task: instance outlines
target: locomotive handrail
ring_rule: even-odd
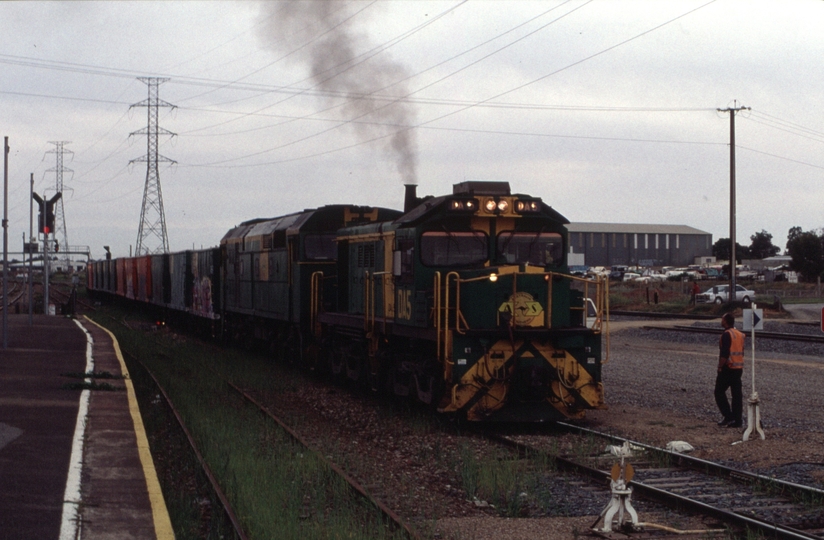
[[[448,292],[444,294],[441,288],[441,273],[437,271],[433,275],[434,297],[434,319],[436,334],[436,352],[438,357],[438,361],[442,363],[444,367],[444,379],[448,381],[451,377],[452,367],[454,364],[451,359],[450,351],[449,332],[449,321],[448,304],[444,306],[444,297],[448,303]],[[446,282],[448,282],[449,273],[447,275]]]
[[[548,281],[546,317],[545,328],[552,329],[552,285],[554,276],[560,276],[584,284],[584,304],[580,307],[570,307],[571,310],[582,310],[584,320],[588,318],[586,300],[589,296],[590,287],[595,286],[595,303],[596,309],[595,320],[592,329],[595,334],[604,334],[606,341],[606,354],[602,363],[609,361],[609,319],[608,312],[609,300],[608,282],[605,278],[597,277],[595,279],[554,272],[545,272],[534,267],[527,267],[523,272],[514,267],[501,269],[495,276],[511,275],[513,279],[513,296],[517,291],[517,275],[534,275],[541,272]],[[461,284],[491,279],[491,275],[462,279],[458,273],[453,271],[447,274],[442,293],[440,272],[434,272],[436,345],[440,361],[450,366],[449,349],[449,336],[450,284],[455,283],[455,331],[463,334],[461,320],[465,329],[469,329],[460,309],[460,292]]]
[[[374,288],[375,286],[374,276],[381,276],[382,290],[382,297],[384,302],[383,317],[382,316],[383,324],[383,331],[386,332],[387,317],[386,306],[386,276],[391,275],[391,271],[383,271],[381,272],[373,272],[370,277],[369,285],[371,289],[370,296],[370,303],[371,301],[370,310],[371,318],[370,331],[374,332],[376,317],[376,311],[375,300],[376,296]]]
[[[364,332],[368,334],[370,332],[370,328],[369,324],[370,320],[370,312],[369,308],[370,304],[370,286],[369,286],[371,279],[369,271],[364,271],[364,297],[363,301],[364,303],[363,307],[364,315]]]
[[[596,277],[594,280],[578,276],[559,274],[574,280],[584,283],[584,297],[589,299],[588,290],[589,285],[594,283],[596,288],[595,298],[596,310],[596,320],[593,329],[596,334],[604,334],[606,343],[606,354],[600,364],[605,364],[609,359],[610,342],[609,325],[609,283],[608,279],[601,277]],[[586,310],[586,305],[579,309]]]
[[[450,320],[450,290],[449,288],[450,280],[453,276],[456,290],[455,327],[455,331],[459,333],[465,333],[460,330],[460,296],[460,276],[456,271],[448,272],[445,278],[444,305],[444,317],[443,322],[444,340],[444,361],[451,367],[454,363],[451,358],[452,344],[451,339],[451,334],[449,330]]]
[[[369,271],[365,271],[364,280],[364,331],[368,340],[368,349],[370,358],[376,354],[378,347],[378,337],[375,333],[376,313],[375,301],[376,296],[374,288],[375,286],[375,276],[380,276],[384,285],[383,290],[383,297],[385,302],[386,295],[385,278],[392,273],[387,271],[370,273]],[[384,308],[383,318],[383,332],[386,333],[387,315]]]
[[[310,297],[310,327],[315,337],[320,339],[321,335],[321,328],[318,322],[318,314],[320,310],[322,289],[321,285],[323,278],[323,271],[316,271],[311,274]]]
[[[463,322],[465,329],[470,329],[460,309],[460,284],[466,280],[461,280],[459,273],[453,271],[447,274],[445,288],[446,286],[446,295],[447,295],[445,304],[447,319],[447,327],[449,319],[448,317],[450,308],[449,299],[449,289],[450,277],[454,276],[455,290],[455,331],[461,334],[465,334],[465,332],[461,330],[461,320]]]
[[[442,361],[440,343],[441,338],[440,319],[440,271],[435,271],[433,278],[433,288],[434,318],[434,322],[436,338],[436,352],[438,361]]]

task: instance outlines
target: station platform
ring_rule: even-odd
[[[113,336],[90,320],[41,315],[34,315],[30,325],[29,315],[10,315],[8,319],[7,349],[0,348],[0,539],[84,539],[173,539],[174,535],[155,471],[131,381]],[[84,378],[85,373],[107,372],[124,378],[102,380]],[[93,388],[94,381],[117,387],[112,392]]]

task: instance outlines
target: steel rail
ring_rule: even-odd
[[[387,519],[406,532],[412,540],[422,540],[397,514],[380,501],[376,499],[356,480],[349,475],[342,469],[334,463],[330,461],[319,452],[317,457],[348,483],[358,494],[377,507]],[[294,440],[307,449],[311,449],[309,443],[265,406],[244,390],[230,381],[226,381],[229,387],[236,391],[245,399],[256,406],[258,409],[275,422],[291,436]]]
[[[62,287],[67,287],[68,285],[52,282],[49,291],[51,297],[55,293],[63,296],[67,298],[71,298],[71,294],[59,289]],[[89,310],[94,311],[98,309],[90,305],[81,299],[78,293],[76,300],[77,305],[80,305]]]
[[[771,339],[791,341],[819,343],[824,343],[824,336],[776,332],[768,332],[757,330],[757,336],[762,339]],[[723,331],[723,329],[683,326],[660,327],[660,326],[648,325],[641,327],[646,330],[657,330],[681,332],[693,333],[714,334],[720,335]]]
[[[749,528],[768,534],[770,538],[793,540],[820,540],[824,537],[808,533],[786,526],[761,520],[712,506],[694,499],[659,489],[633,479],[630,484],[638,494],[651,500],[662,502],[672,507],[685,509],[706,515],[710,515],[726,523],[735,525],[744,529]],[[554,456],[555,462],[559,469],[583,474],[597,480],[609,480],[610,473],[562,456]],[[558,425],[572,431],[599,436],[614,441],[625,441],[637,446],[674,455],[680,458],[688,457],[670,451],[589,429],[559,422]],[[701,466],[710,466],[735,472],[736,475],[753,477],[797,488],[806,488],[805,486],[783,482],[744,471],[736,471],[711,462],[689,457]],[[528,445],[500,436],[486,433],[486,437],[524,453],[541,451]],[[813,488],[808,489],[817,494],[824,494],[824,491]]]
[[[610,312],[610,316],[625,316],[646,319],[676,319],[699,320],[717,320],[721,317],[718,315],[687,314],[679,313],[654,312],[644,311],[633,311],[612,309]]]
[[[667,455],[681,463],[686,463],[688,467],[703,471],[717,471],[716,476],[724,476],[742,478],[755,482],[764,482],[781,488],[782,490],[797,496],[814,496],[824,498],[824,490],[810,486],[806,486],[750,472],[731,468],[721,464],[646,444],[610,434],[564,422],[556,422],[558,426],[568,430],[601,437],[621,444],[625,443],[652,451]]]
[[[752,528],[773,538],[791,540],[821,540],[824,536],[812,535],[790,527],[764,521],[712,506],[708,504],[680,495],[653,487],[633,479],[629,485],[634,488],[635,492],[651,500],[660,501],[677,509],[679,508],[705,515],[709,515],[728,524],[733,524],[742,528]],[[554,456],[554,460],[559,469],[586,475],[596,480],[610,480],[610,473],[562,456]],[[538,451],[529,445],[512,440],[505,437],[492,434],[486,434],[489,438],[522,452],[533,452]],[[590,430],[584,430],[593,434],[613,439],[621,439],[609,435]],[[645,445],[638,445],[650,448],[656,448]],[[569,425],[572,429],[578,427]]]
[[[248,540],[248,537],[244,531],[239,519],[233,510],[231,504],[217,481],[217,480],[198,448],[191,434],[186,427],[180,415],[165,390],[154,375],[142,361],[130,354],[125,353],[130,357],[139,363],[155,383],[158,389],[163,396],[167,404],[174,415],[181,429],[185,435],[197,459],[217,496],[223,506],[224,511],[231,522],[236,533],[241,540]]]
[[[824,498],[824,490],[809,486],[805,486],[749,472],[730,468],[720,464],[609,434],[559,421],[557,425],[565,429],[583,434],[598,436],[616,442],[625,443],[648,450],[670,456],[680,465],[691,470],[701,471],[717,477],[763,483],[779,488],[784,493],[799,497]],[[787,526],[783,526],[722,509],[633,480],[630,485],[637,487],[638,491],[656,500],[664,500],[676,505],[692,508],[700,512],[710,514],[724,521],[752,527],[778,538],[797,540],[823,539],[821,535],[812,535]],[[580,466],[572,462],[568,466]]]

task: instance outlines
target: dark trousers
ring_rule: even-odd
[[[743,404],[742,393],[742,369],[731,369],[724,367],[717,375],[714,394],[716,403],[721,413],[725,419],[732,420],[737,423],[742,423],[742,408]],[[726,392],[727,388],[731,390],[732,402],[731,406],[727,399]]]

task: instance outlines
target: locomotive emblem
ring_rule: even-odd
[[[501,304],[498,309],[499,313],[510,314],[514,319],[515,326],[543,326],[542,316],[544,312],[540,303],[534,300],[531,294],[524,292],[518,292],[510,296],[509,300]]]

